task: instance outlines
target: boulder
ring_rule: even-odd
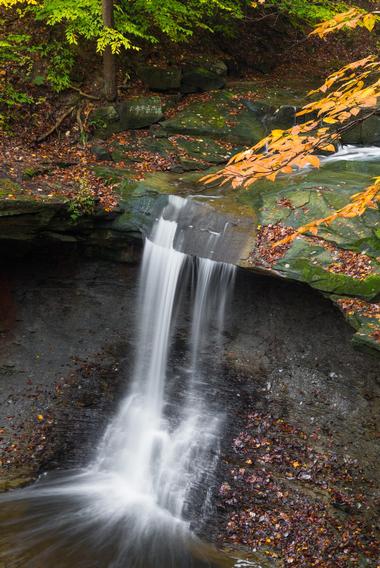
[[[373,145],[380,146],[380,115],[374,115],[362,123],[361,134],[361,143],[365,145]]]
[[[378,114],[372,116],[366,120],[350,129],[342,135],[342,144],[360,144],[368,146],[374,145],[376,146],[380,146],[380,115]]]
[[[265,117],[272,114],[274,109],[268,103],[260,101],[253,101],[246,99],[241,99],[241,103],[255,115],[255,117],[259,118],[260,120],[264,120],[264,116]]]
[[[97,109],[92,112],[90,116],[90,124],[93,128],[95,137],[102,139],[108,138],[113,134],[130,129],[137,129],[147,127],[157,122],[163,118],[161,99],[157,96],[146,97],[140,96],[129,99],[118,104],[108,105]]]
[[[156,96],[147,97],[139,96],[124,102],[119,105],[120,124],[121,130],[136,129],[147,127],[160,121],[163,117],[161,102],[160,97]]]
[[[256,57],[254,61],[249,65],[250,69],[258,72],[264,75],[272,73],[278,63],[278,59],[274,56],[269,56],[265,57],[261,56]]]
[[[199,66],[186,69],[183,73],[181,85],[181,92],[185,94],[200,92],[204,92],[223,88],[226,83],[224,75],[220,74],[220,69],[211,68],[211,69]]]
[[[361,124],[359,124],[348,130],[342,134],[341,141],[343,145],[356,145],[361,144]]]
[[[220,60],[208,60],[203,63],[202,66],[217,75],[224,77],[226,76],[228,72],[228,68],[226,63],[224,61]]]
[[[89,123],[93,129],[95,137],[103,139],[109,138],[113,134],[121,131],[119,112],[116,105],[109,105],[95,109],[89,117]]]
[[[296,124],[296,119],[297,107],[290,105],[281,105],[271,116],[267,117],[265,121],[269,132],[270,131],[277,129],[285,130],[292,127]]]
[[[180,68],[175,66],[166,68],[156,67],[152,65],[141,65],[137,71],[139,77],[149,89],[162,92],[175,90],[180,88],[182,72]]]

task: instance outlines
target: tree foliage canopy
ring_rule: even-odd
[[[102,24],[102,0],[0,0],[0,6],[6,9],[17,8],[20,15],[25,11],[32,12],[37,20],[45,21],[49,26],[64,25],[68,43],[76,44],[81,37],[97,41],[97,48],[101,53],[109,45],[115,54],[123,48],[137,50],[139,38],[157,43],[159,33],[164,34],[175,42],[189,38],[195,28],[212,29],[212,18],[219,15],[224,15],[230,20],[244,17],[248,10],[255,8],[284,13],[303,22],[315,22],[332,17],[341,4],[330,0],[259,0],[255,2],[248,0],[121,0],[114,4],[115,27],[111,30]]]
[[[113,52],[118,53],[121,48],[137,49],[136,39],[140,38],[157,43],[157,33],[163,33],[173,40],[178,41],[189,37],[195,27],[208,28],[207,19],[219,11],[227,13],[231,17],[243,17],[240,5],[232,0],[191,0],[187,1],[177,0],[151,0],[147,2],[143,0],[122,0],[114,5],[115,28],[111,29],[104,26],[102,19],[102,4],[100,0],[0,0],[0,6],[7,8],[17,7],[19,13],[32,11],[36,19],[44,21],[50,26],[64,25],[67,40],[71,44],[76,44],[81,37],[97,41],[97,50],[102,52],[107,46],[111,46]]]

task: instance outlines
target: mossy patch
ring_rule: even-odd
[[[380,351],[380,305],[354,300],[349,300],[345,297],[339,296],[332,296],[331,298],[344,315],[347,320],[356,331],[356,333],[353,338],[353,343],[361,349],[370,350],[373,354],[373,350]]]
[[[8,178],[0,178],[0,198],[6,197],[9,195],[14,195],[19,194],[22,192],[22,188],[19,184],[12,180]]]
[[[321,246],[307,241],[302,238],[298,238],[283,258],[276,262],[274,269],[282,273],[287,277],[296,280],[307,283],[317,290],[334,294],[341,294],[347,296],[353,296],[370,300],[376,297],[380,292],[380,272],[379,267],[375,265],[372,273],[365,278],[361,279],[355,278],[347,274],[333,272],[328,269],[329,265],[333,262],[333,258],[330,252]]]
[[[161,123],[162,128],[169,134],[186,134],[219,138],[233,143],[254,144],[260,140],[265,134],[265,129],[262,121],[236,98],[232,92],[226,91],[220,93],[216,93],[207,101],[193,103],[174,117]]]
[[[255,202],[260,209],[260,223],[264,225],[280,223],[287,226],[297,228],[313,220],[325,217],[349,203],[352,196],[365,188],[371,181],[371,177],[367,173],[351,171],[342,176],[341,172],[322,169],[298,175],[290,179],[280,179],[275,185],[268,182],[258,182],[243,200]],[[343,248],[359,252],[363,252],[375,258],[380,255],[380,239],[378,229],[379,209],[368,209],[363,215],[350,219],[337,219],[327,226],[322,224],[318,233],[320,237]]]

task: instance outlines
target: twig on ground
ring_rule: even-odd
[[[36,143],[40,143],[47,139],[48,137],[56,131],[65,119],[66,118],[73,112],[76,107],[76,105],[74,105],[69,108],[64,114],[60,116],[54,125],[45,133],[36,139]]]
[[[74,90],[76,91],[82,96],[89,99],[99,101],[97,100],[101,100],[101,97],[98,97],[84,92],[79,88],[72,85],[71,84],[69,88]]]

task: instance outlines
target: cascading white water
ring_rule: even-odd
[[[94,460],[86,470],[53,483],[43,483],[18,494],[20,500],[46,499],[51,517],[33,527],[33,538],[51,530],[63,540],[79,538],[80,543],[97,541],[96,546],[108,551],[110,558],[102,567],[152,566],[156,568],[184,566],[181,548],[175,552],[168,546],[164,553],[162,539],[179,543],[190,535],[188,529],[191,518],[188,513],[192,501],[197,501],[196,513],[198,518],[207,510],[210,483],[218,455],[218,440],[222,419],[221,411],[208,403],[214,398],[209,392],[210,379],[207,375],[207,351],[220,347],[226,303],[234,281],[235,267],[208,259],[192,259],[173,247],[180,230],[177,220],[187,201],[172,195],[145,244],[140,282],[137,353],[131,387],[117,414],[108,427],[99,446]],[[169,365],[172,339],[176,326],[176,306],[183,291],[190,289],[191,296],[189,331],[187,364],[177,372]],[[56,511],[58,502],[75,500],[75,509],[69,515]],[[30,566],[40,566],[41,556],[29,561]],[[43,555],[44,568],[51,567]],[[169,558],[163,562],[161,554]],[[101,522],[101,532],[96,526]],[[116,537],[116,545],[111,544]]]
[[[173,242],[177,227],[175,216],[173,220],[165,220],[162,216],[153,227],[151,238],[146,240],[143,259],[140,296],[138,352],[131,393],[122,404],[120,411],[108,428],[98,453],[97,462],[94,467],[94,476],[99,472],[111,472],[115,477],[114,481],[118,486],[119,498],[132,502],[144,500],[153,505],[158,504],[160,497],[157,480],[162,462],[167,456],[167,445],[171,443],[168,425],[163,415],[164,405],[164,392],[171,325],[175,299],[179,278],[186,255],[173,249]],[[183,201],[172,197],[169,204],[175,210],[181,207]]]
[[[180,277],[185,262],[189,260],[186,255],[174,249],[174,239],[178,228],[177,219],[181,210],[186,204],[186,200],[171,195],[167,206],[153,228],[150,238],[146,240],[142,265],[139,319],[140,324],[137,357],[131,392],[123,403],[119,412],[108,428],[101,445],[92,475],[107,473],[113,475],[112,485],[117,488],[115,495],[127,505],[147,506],[151,512],[156,507],[169,512],[175,519],[181,519],[190,491],[210,474],[213,462],[210,458],[210,448],[217,445],[217,434],[220,416],[210,415],[200,396],[193,389],[194,383],[192,379],[198,370],[197,360],[213,310],[217,315],[216,337],[220,333],[223,325],[225,304],[235,270],[233,266],[200,258],[196,271],[192,331],[191,336],[192,352],[189,384],[182,387],[188,390],[184,408],[176,410],[180,417],[174,428],[165,414],[165,390],[173,315],[178,288],[186,284],[185,279]]]
[[[380,147],[376,146],[362,146],[346,145],[340,147],[337,152],[328,156],[324,156],[322,160],[323,163],[330,163],[342,161],[365,161],[380,160]]]

